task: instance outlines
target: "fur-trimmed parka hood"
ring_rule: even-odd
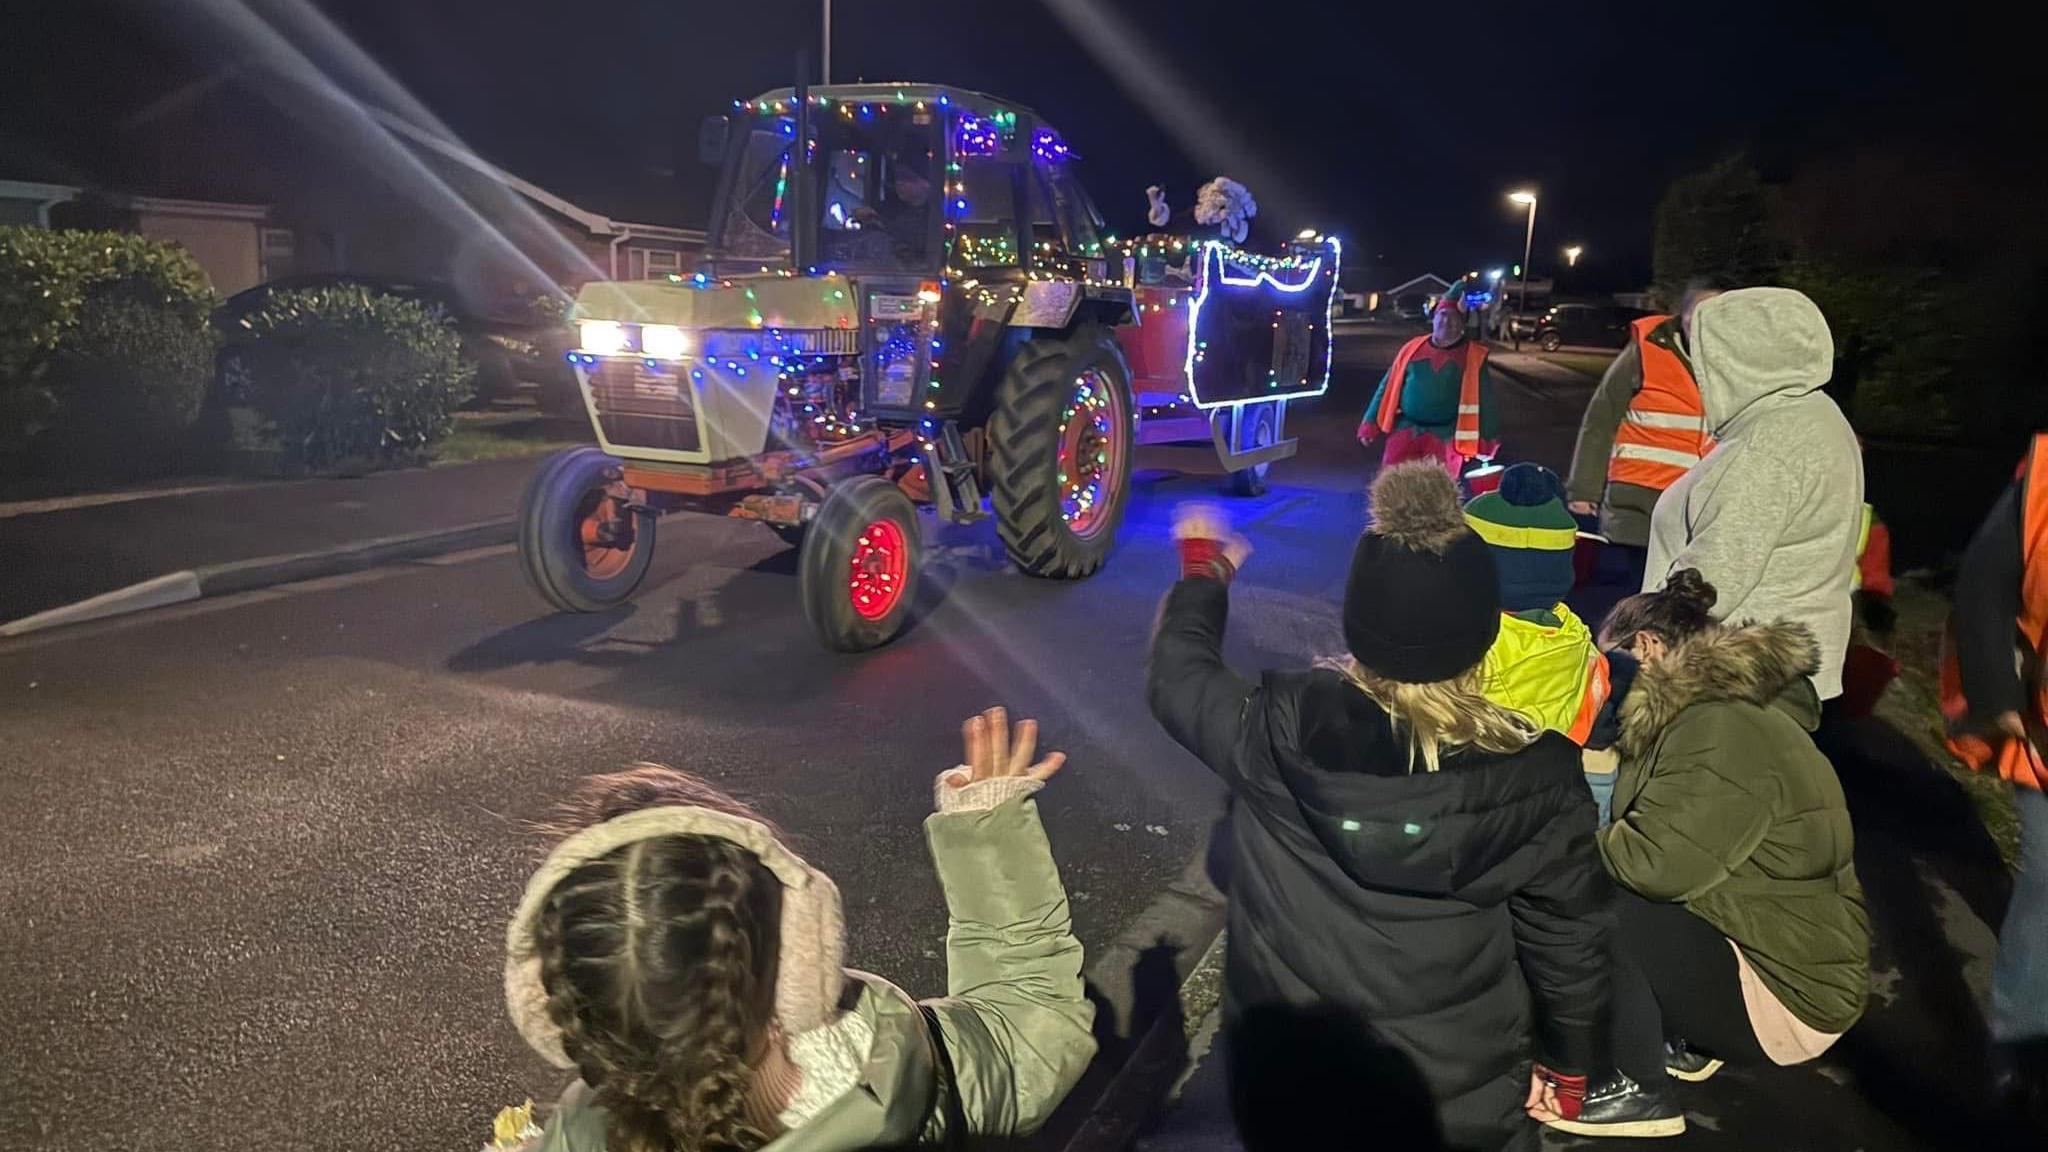
[[[1675,646],[1663,660],[1642,665],[1623,703],[1620,748],[1625,755],[1647,749],[1664,729],[1693,704],[1735,702],[1780,708],[1810,732],[1819,724],[1819,701],[1810,679],[1821,664],[1818,643],[1804,623],[1784,622],[1712,628]]]

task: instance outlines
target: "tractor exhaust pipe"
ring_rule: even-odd
[[[811,184],[809,177],[811,126],[807,52],[799,49],[796,60],[796,77],[793,89],[795,106],[795,138],[792,144],[790,207],[791,260],[794,272],[804,273],[812,263],[812,240],[813,214],[809,207]]]

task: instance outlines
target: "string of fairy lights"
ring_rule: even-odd
[[[1129,241],[1107,238],[1031,239],[1018,246],[1014,220],[974,223],[962,159],[1013,155],[1020,145],[1019,114],[1004,107],[967,106],[947,92],[880,90],[859,97],[809,94],[810,107],[849,122],[866,122],[908,113],[918,126],[937,122],[951,148],[940,187],[944,241],[941,279],[912,329],[899,326],[873,350],[878,357],[893,343],[924,338],[933,353],[916,434],[920,448],[930,455],[936,448],[944,386],[936,304],[956,287],[977,311],[1006,315],[1022,304],[1034,285],[1053,282],[1085,288],[1134,288],[1136,264],[1162,258],[1184,283],[1138,293],[1139,313],[1189,310],[1189,371],[1207,358],[1206,342],[1194,343],[1201,281],[1189,265],[1212,247],[1224,248],[1227,265],[1241,274],[1280,282],[1314,274],[1315,252],[1299,247],[1283,256],[1266,256],[1209,240],[1153,233]],[[739,279],[699,272],[690,277],[670,276],[670,283],[698,289],[740,289],[746,303],[745,322],[769,342],[705,364],[744,377],[765,352],[766,368],[777,372],[777,407],[786,406],[793,424],[808,425],[812,439],[844,441],[875,429],[860,411],[859,390],[843,387],[861,374],[848,360],[858,346],[807,349],[786,327],[788,316],[765,314],[751,273]],[[814,266],[801,270],[763,265],[759,272],[782,278],[816,279],[832,329],[858,330],[861,318],[849,304],[845,278]],[[1034,124],[1023,144],[1034,164],[1051,168],[1077,157],[1065,140],[1051,127]],[[770,225],[781,226],[789,210],[793,158],[785,148],[775,175]],[[791,117],[798,109],[793,95],[734,101],[735,109],[751,116]],[[793,139],[796,125],[786,119],[771,129]],[[786,307],[787,294],[779,291],[771,313]],[[1268,372],[1267,389],[1282,387],[1276,372]],[[1074,398],[1080,410],[1089,409],[1085,392]],[[1285,312],[1275,309],[1273,327],[1278,331]],[[1072,408],[1063,414],[1063,424],[1081,413]],[[1068,495],[1085,504],[1083,492]],[[691,377],[703,381],[702,366]]]

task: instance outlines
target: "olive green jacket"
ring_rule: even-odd
[[[950,1117],[957,1117],[971,1135],[1004,1137],[1030,1133],[1041,1125],[1076,1082],[1094,1055],[1093,1006],[1083,995],[1082,948],[1071,929],[1069,905],[1034,801],[1016,798],[989,809],[934,814],[924,826],[948,907],[948,996],[921,1004],[882,978],[849,970],[845,1006],[872,1024],[874,1040],[861,1082],[829,1103],[805,1125],[770,1142],[766,1152],[842,1152],[879,1147],[944,1147]],[[539,1146],[539,1152],[605,1152],[606,1115],[579,1082],[565,1095]],[[939,1090],[948,1063],[958,1090],[950,1101]],[[944,1039],[945,1053],[936,1050],[925,1008]]]
[[[1839,779],[1808,735],[1818,723],[1820,706],[1809,678],[1820,660],[1812,633],[1801,624],[1718,628],[1679,644],[1661,661],[1643,664],[1622,707],[1621,767],[1613,799],[1614,821],[1599,833],[1598,844],[1612,877],[1647,899],[1682,903],[1734,942],[1765,985],[1799,1019],[1821,1032],[1841,1033],[1861,1016],[1868,994],[1869,922],[1853,863],[1853,832]]]

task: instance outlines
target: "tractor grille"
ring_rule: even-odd
[[[611,444],[689,452],[701,452],[701,440],[689,378],[676,364],[650,367],[644,359],[607,358],[586,369],[592,398],[604,436]]]

